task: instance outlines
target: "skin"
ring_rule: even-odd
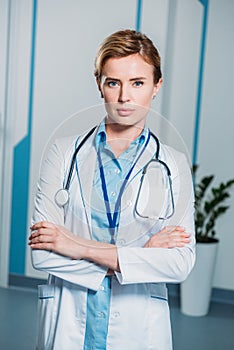
[[[101,79],[97,81],[98,87],[105,102],[108,115],[106,121],[107,142],[109,143],[114,153],[117,157],[128,148],[131,141],[137,138],[144,128],[147,111],[150,107],[152,99],[156,96],[162,84],[161,78],[155,85],[153,78],[153,66],[145,62],[139,54],[135,54],[122,58],[109,58],[103,68]],[[34,249],[48,250],[73,259],[85,259],[109,268],[108,275],[116,271],[120,272],[117,253],[117,248],[111,244],[87,240],[76,235],[71,232],[64,227],[56,225],[50,222],[44,221],[35,224],[30,228],[32,232],[29,238],[29,245]],[[186,233],[184,228],[179,226],[170,226],[163,229],[151,237],[144,246],[144,248],[160,248],[171,249],[177,247],[182,247],[190,241],[190,234]]]

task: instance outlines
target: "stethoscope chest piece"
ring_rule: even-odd
[[[64,188],[59,189],[56,193],[54,197],[55,203],[60,207],[62,207],[66,205],[69,201],[70,194],[69,193],[70,184],[74,167],[76,159],[76,157],[80,149],[96,128],[96,126],[95,126],[88,132],[76,149],[73,155],[66,184]]]
[[[54,198],[56,203],[59,207],[63,207],[64,206],[68,203],[69,199],[69,191],[66,189],[59,189],[56,193]]]

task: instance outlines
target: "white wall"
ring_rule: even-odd
[[[133,0],[112,1],[108,0],[93,1],[59,0],[40,0],[38,3],[35,65],[34,76],[35,80],[34,93],[29,196],[28,227],[33,206],[33,200],[43,148],[56,127],[72,114],[82,109],[102,103],[93,76],[93,64],[95,53],[100,42],[113,31],[125,28],[135,28],[137,1]],[[153,107],[174,124],[184,138],[190,153],[192,153],[200,56],[200,47],[202,30],[203,6],[198,0],[142,0],[141,30],[151,37],[159,49],[162,57],[164,84],[159,96],[153,103]],[[218,180],[234,177],[230,151],[234,142],[231,132],[234,123],[231,117],[233,109],[233,100],[231,96],[233,76],[232,62],[231,58],[234,51],[231,35],[234,25],[232,20],[234,9],[234,2],[227,0],[210,0],[202,102],[198,160],[200,167],[199,174],[216,173]],[[234,263],[232,251],[234,236],[231,231],[231,217],[233,217],[234,205],[224,218],[220,220],[219,229],[222,229],[220,247],[215,276],[214,287],[234,289],[231,267]],[[16,141],[22,137],[21,131],[24,127],[25,119],[21,117],[28,92],[27,79],[29,63],[25,57],[23,62],[28,62],[18,73],[21,78],[15,85],[19,95],[24,96],[22,104],[12,94],[12,103],[18,107],[15,112],[17,134]],[[32,0],[13,1],[20,9],[19,13],[27,20],[24,28],[28,27],[28,35],[31,35],[28,23],[32,4]],[[19,41],[19,48],[28,58],[31,45],[23,30],[15,34]],[[25,273],[29,276],[43,276],[32,269],[28,249],[26,249],[26,258]],[[226,146],[225,153],[218,149],[219,143]],[[80,128],[85,124],[85,120],[80,120]],[[19,57],[19,69],[23,65]]]
[[[1,23],[0,40],[1,45],[0,46],[0,258],[1,256],[0,265],[0,285],[6,286],[8,278],[8,270],[9,268],[8,263],[9,241],[9,232],[4,234],[4,229],[5,223],[4,218],[6,215],[5,207],[3,204],[5,199],[6,191],[4,191],[4,184],[5,175],[4,166],[6,159],[6,140],[7,130],[6,105],[6,85],[8,70],[8,56],[9,26],[9,7],[7,1],[0,1],[0,23]]]
[[[233,130],[234,132],[234,104],[233,93],[234,71],[233,67],[234,47],[233,35],[234,31],[234,2],[229,0],[212,0],[210,3],[208,29],[206,59],[205,64],[204,87],[202,100],[201,123],[201,130],[199,144],[199,154],[200,174],[215,174],[215,183],[217,184],[221,181],[225,181],[234,178],[234,163],[233,159],[234,141]],[[234,206],[234,188],[232,191],[232,197],[230,201],[231,207],[229,211],[219,220],[217,230],[220,241],[214,281],[214,286],[229,289],[234,289],[234,275],[233,271],[234,261],[233,246],[234,248],[234,232],[233,228]]]
[[[168,119],[174,124],[181,134],[191,154],[193,149],[193,137],[195,117],[197,88],[199,71],[201,38],[202,30],[203,7],[199,1],[187,0],[179,0],[181,1],[170,2],[171,9],[169,26],[168,27],[170,42],[165,59],[167,64],[165,74],[165,94],[163,102],[163,112]]]
[[[31,23],[31,14],[32,4],[31,0],[12,1],[0,0],[0,23],[1,25],[0,50],[1,57],[0,62],[0,108],[2,127],[1,133],[0,160],[1,171],[0,200],[0,232],[1,238],[0,242],[1,253],[1,285],[5,285],[5,283],[8,279],[8,272],[2,270],[4,266],[8,268],[9,262],[8,256],[11,243],[10,227],[11,223],[12,192],[13,150],[14,146],[25,136],[27,128],[28,103],[30,55]],[[25,246],[24,242],[21,242],[21,251]]]

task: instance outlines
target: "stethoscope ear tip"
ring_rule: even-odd
[[[68,203],[69,199],[69,191],[66,189],[59,189],[56,193],[54,197],[55,202],[59,207],[63,207],[64,206]]]

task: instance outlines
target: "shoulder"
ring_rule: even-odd
[[[46,146],[43,153],[42,158],[43,162],[41,163],[53,163],[55,162],[60,163],[64,161],[65,159],[70,158],[70,155],[75,152],[74,151],[76,141],[78,137],[77,135],[73,135],[75,136],[71,136],[58,138],[49,142]]]
[[[69,154],[74,153],[74,151],[77,147],[85,138],[87,135],[87,146],[89,143],[89,141],[92,141],[92,137],[89,138],[89,136],[92,136],[91,130],[95,131],[93,129],[89,129],[77,135],[73,135],[59,138],[57,138],[54,142],[51,147],[54,148],[56,148],[58,152],[66,158]]]
[[[177,173],[181,171],[181,170],[186,171],[184,170],[191,172],[191,167],[190,163],[189,156],[184,154],[184,153],[179,151],[172,147],[161,143],[161,147],[159,157],[162,160],[167,163],[172,173]]]
[[[75,145],[80,136],[81,135],[71,135],[73,136],[68,136],[55,139],[55,140],[51,146],[51,148],[56,148],[61,155],[65,155],[73,150],[74,150]]]

